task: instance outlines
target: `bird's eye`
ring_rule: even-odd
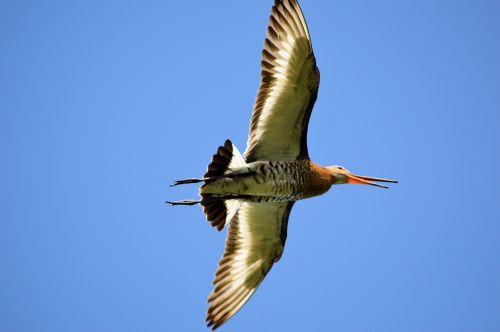
[[[338,169],[341,169],[339,170],[344,169],[340,166],[338,166]]]

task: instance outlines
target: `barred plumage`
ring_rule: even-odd
[[[223,178],[203,185],[200,191],[202,195],[214,197],[220,197],[235,196],[243,194],[250,196],[263,197],[260,201],[294,201],[322,194],[328,190],[332,184],[331,177],[328,171],[309,160],[297,160],[295,161],[259,161],[251,163],[246,166],[248,170],[253,175],[249,176],[242,175],[229,178]]]

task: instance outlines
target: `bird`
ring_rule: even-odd
[[[273,266],[282,256],[286,240],[289,215],[296,201],[320,195],[328,191],[332,185],[347,184],[362,184],[388,188],[380,183],[398,183],[394,180],[357,175],[340,166],[321,166],[310,160],[307,144],[307,133],[310,116],[318,94],[320,78],[306,21],[297,0],[275,0],[272,8],[261,58],[261,80],[253,109],[246,151],[242,155],[230,140],[226,140],[214,154],[203,177],[175,181],[172,186],[194,183],[202,183],[199,190],[200,200],[167,201],[171,205],[201,205],[209,223],[220,231],[227,225],[227,237],[224,251],[213,280],[214,288],[208,298],[208,308],[206,318],[207,326],[215,330],[230,319],[250,298]]]

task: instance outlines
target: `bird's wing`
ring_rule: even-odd
[[[277,0],[273,7],[268,26],[266,39],[262,53],[261,70],[261,82],[254,106],[245,156],[247,162],[252,162],[258,160],[292,160],[308,158],[307,143],[307,131],[310,115],[316,98],[319,85],[319,75],[307,26],[302,12],[296,0]]]
[[[240,207],[229,224],[228,232],[224,254],[219,263],[213,283],[215,287],[208,299],[209,306],[206,319],[207,323],[215,329],[232,317],[246,302],[255,291],[273,265],[281,256],[284,248],[287,232],[288,217],[294,202],[277,202],[257,203],[245,201],[241,201]]]

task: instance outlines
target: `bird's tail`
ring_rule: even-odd
[[[234,173],[234,171],[246,166],[247,165],[243,157],[239,151],[233,143],[227,138],[223,146],[219,146],[216,153],[212,156],[212,160],[208,166],[207,171],[204,175],[204,178],[209,179],[217,179],[229,176]]]
[[[208,221],[219,230],[223,228],[226,222],[238,207],[237,200],[232,196],[225,197],[224,195],[219,196],[203,193],[203,187],[208,184],[217,180],[225,178],[232,178],[238,176],[242,176],[251,174],[246,167],[247,165],[242,155],[230,140],[226,140],[223,146],[219,146],[216,153],[214,154],[205,174],[202,178],[192,178],[175,181],[172,186],[194,183],[205,182],[200,190],[201,200],[190,200],[171,202],[166,202],[172,205],[192,205],[201,204]]]
[[[229,139],[225,141],[224,146],[219,146],[216,153],[214,154],[205,174],[202,178],[191,178],[174,181],[174,182],[171,186],[204,182],[209,183],[222,178],[232,177],[245,173],[246,169],[240,170],[247,165],[243,157],[234,144]],[[233,172],[239,168],[240,172]]]
[[[204,177],[209,179],[200,189],[202,207],[207,219],[213,227],[217,227],[218,231],[222,229],[226,223],[226,221],[233,214],[233,210],[237,209],[236,200],[216,199],[211,195],[203,193],[203,187],[211,182],[221,178],[238,176],[240,170],[244,170],[247,165],[243,157],[234,144],[230,140],[226,140],[223,146],[219,146],[216,153],[214,154],[205,174]]]

